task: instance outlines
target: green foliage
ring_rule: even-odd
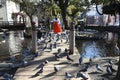
[[[102,4],[103,6],[102,10],[103,9],[102,13],[103,11],[103,14],[109,14],[114,15],[120,12],[119,11],[120,0],[92,0],[91,3],[94,4],[99,5],[97,4]]]
[[[92,0],[91,3],[100,4],[107,4],[112,1],[116,1],[120,2],[120,0]]]
[[[82,1],[78,0],[69,0],[69,4],[67,8],[67,14],[70,19],[71,17],[71,20],[76,19],[80,13],[80,12],[84,11],[84,6],[88,5],[90,3],[86,0],[80,0]]]
[[[36,1],[32,2],[29,0],[12,0],[12,1],[17,3],[21,5],[20,6],[22,10],[23,11],[27,13],[29,15],[33,15],[35,12],[34,4],[35,2]]]

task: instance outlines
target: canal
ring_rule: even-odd
[[[22,51],[23,47],[26,47],[31,48],[31,39],[24,39],[23,35],[23,31],[18,31],[14,32],[13,31],[9,32],[6,36],[4,33],[0,33],[0,56],[2,57],[6,57],[10,55],[17,54],[15,53],[20,54]],[[103,40],[76,40],[76,46],[79,52],[83,57],[88,58],[100,57],[111,56],[115,56],[114,47],[114,45],[110,44],[109,45]]]
[[[1,32],[0,35],[0,54],[1,58],[0,59],[2,59],[14,54],[20,54],[22,51],[23,47],[27,46],[31,47],[31,39],[24,39],[23,35],[23,31],[11,31],[9,32],[5,32],[7,33]]]
[[[117,56],[117,54],[115,54],[115,45],[113,44],[109,44],[105,42],[107,41],[103,40],[76,40],[76,46],[79,52],[83,57],[88,58],[104,57],[109,56],[109,57],[112,56]]]

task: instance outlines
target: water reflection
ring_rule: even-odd
[[[105,56],[105,50],[104,49],[99,46],[101,45],[98,45],[96,41],[88,41],[84,43],[83,46],[83,52],[82,53],[84,57],[90,58],[91,56],[91,58],[96,57],[101,57]]]
[[[21,32],[20,31],[18,32],[12,32],[14,31],[10,32],[9,39],[8,37],[9,50],[10,54],[12,54],[17,53],[21,51],[21,45],[22,47],[21,42],[21,36],[19,36]]]
[[[7,35],[6,34],[5,36],[3,32],[0,33],[0,55],[11,55],[16,53],[21,52],[22,48],[22,43],[21,45],[22,41],[21,38],[23,38],[22,34],[21,36],[22,31],[14,31],[16,32],[12,31],[10,32],[8,32]],[[2,36],[4,35],[4,37]]]
[[[78,49],[78,50],[82,56],[86,58],[90,58],[101,57],[108,56],[109,50],[106,46],[107,45],[103,42],[105,41],[100,40],[102,41],[93,41],[95,40],[91,41],[92,40],[88,41],[84,40],[85,41],[81,40],[76,40],[76,46]]]
[[[0,33],[0,55],[10,55],[15,54],[21,52],[22,52],[23,47],[24,48],[28,48],[28,49],[32,48],[32,40],[30,39],[24,39],[23,36],[23,31],[12,31],[8,33],[10,34],[5,37],[2,36],[3,33]],[[106,43],[102,40],[95,41],[93,40],[76,40],[76,46],[78,49],[81,55],[86,58],[101,57],[108,56],[112,56],[116,55],[114,53],[114,46],[112,44],[108,45],[106,45]]]

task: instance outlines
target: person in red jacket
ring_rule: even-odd
[[[53,32],[56,34],[62,32],[62,29],[60,25],[60,22],[59,18],[55,17],[56,18],[52,21],[54,22],[53,27]]]

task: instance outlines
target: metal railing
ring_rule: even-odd
[[[3,25],[1,26],[8,25],[14,25],[25,24],[25,22],[21,21],[0,21],[0,26]]]
[[[19,30],[20,28],[20,30],[25,28],[25,21],[0,21],[0,29],[4,29],[13,30]]]

